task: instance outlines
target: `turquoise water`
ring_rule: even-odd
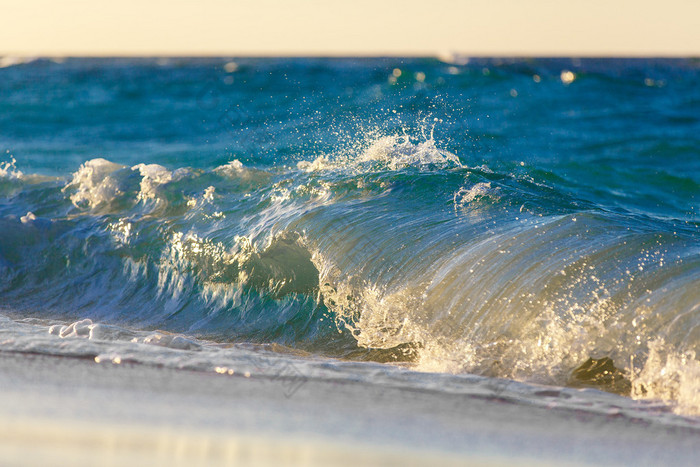
[[[425,372],[471,374],[559,386],[591,386],[641,399],[662,399],[681,414],[700,413],[700,62],[692,60],[552,59],[456,59],[448,62],[431,59],[93,59],[35,60],[0,69],[0,306],[15,320],[68,323],[87,319],[133,333],[158,329],[216,345],[255,343],[314,356],[387,363]]]

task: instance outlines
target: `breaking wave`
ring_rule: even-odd
[[[0,192],[8,201],[0,213],[0,289],[7,308],[40,319],[67,322],[49,332],[62,337],[87,335],[98,340],[114,325],[162,334],[132,334],[134,339],[160,340],[168,345],[196,348],[198,338],[220,343],[272,343],[333,357],[392,363],[423,371],[478,374],[553,385],[590,386],[634,397],[668,400],[680,413],[700,413],[700,289],[700,255],[696,224],[607,208],[558,189],[547,174],[469,167],[429,138],[418,140],[405,136],[383,136],[346,151],[322,155],[289,167],[250,167],[236,160],[211,169],[181,168],[174,170],[155,164],[122,165],[100,158],[87,161],[70,176],[59,179],[22,174],[13,161],[0,165]],[[178,332],[194,339],[167,337]]]

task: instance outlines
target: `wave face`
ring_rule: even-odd
[[[700,413],[700,153],[699,70],[693,61],[571,61],[563,60],[440,62],[436,60],[208,60],[70,60],[60,63],[40,60],[0,70],[2,143],[8,153],[0,166],[0,289],[4,312],[19,319],[37,318],[46,322],[93,321],[137,332],[157,329],[215,342],[276,344],[324,356],[389,363],[429,372],[466,373],[562,386],[591,386],[637,398],[663,399],[684,415]]]

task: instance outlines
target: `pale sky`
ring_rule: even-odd
[[[470,55],[595,55],[700,56],[700,0],[402,0],[62,0],[0,0],[0,55],[64,56],[69,55],[430,55],[443,52],[455,52]]]

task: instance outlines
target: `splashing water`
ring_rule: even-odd
[[[64,339],[146,344],[205,354],[211,348],[246,343],[281,346],[288,350],[352,361],[367,360],[428,372],[487,376],[554,386],[593,387],[643,400],[665,400],[678,414],[700,415],[700,248],[698,246],[697,69],[687,65],[639,64],[639,73],[666,80],[666,87],[647,87],[635,70],[599,71],[595,65],[410,62],[397,78],[394,64],[326,63],[318,71],[302,60],[274,64],[241,60],[235,76],[238,87],[219,82],[216,68],[195,62],[155,78],[142,63],[117,66],[106,79],[84,78],[85,63],[47,64],[46,79],[26,84],[34,94],[46,96],[27,111],[56,115],[55,141],[40,127],[16,127],[3,140],[23,149],[0,166],[0,292],[6,313],[20,321],[32,318],[47,324],[49,337]],[[96,136],[88,154],[73,154],[83,144],[72,127],[63,127],[73,101],[73,124]],[[22,67],[36,66],[41,73],[42,61],[2,69],[1,86],[27,81]],[[21,340],[19,331],[3,345],[35,350],[48,340]],[[75,115],[88,115],[108,100],[113,110],[75,124]],[[235,96],[251,103],[246,111],[218,105]],[[664,109],[654,122],[641,121],[639,108]],[[327,78],[324,93],[318,92],[307,75],[319,73]],[[47,88],[59,75],[73,84],[61,88],[71,96]],[[118,347],[137,361],[141,347]],[[563,85],[560,74],[566,68],[577,77]],[[272,90],[274,103],[260,97],[260,87]],[[66,157],[42,154],[47,145]],[[150,102],[151,116],[135,117]]]

